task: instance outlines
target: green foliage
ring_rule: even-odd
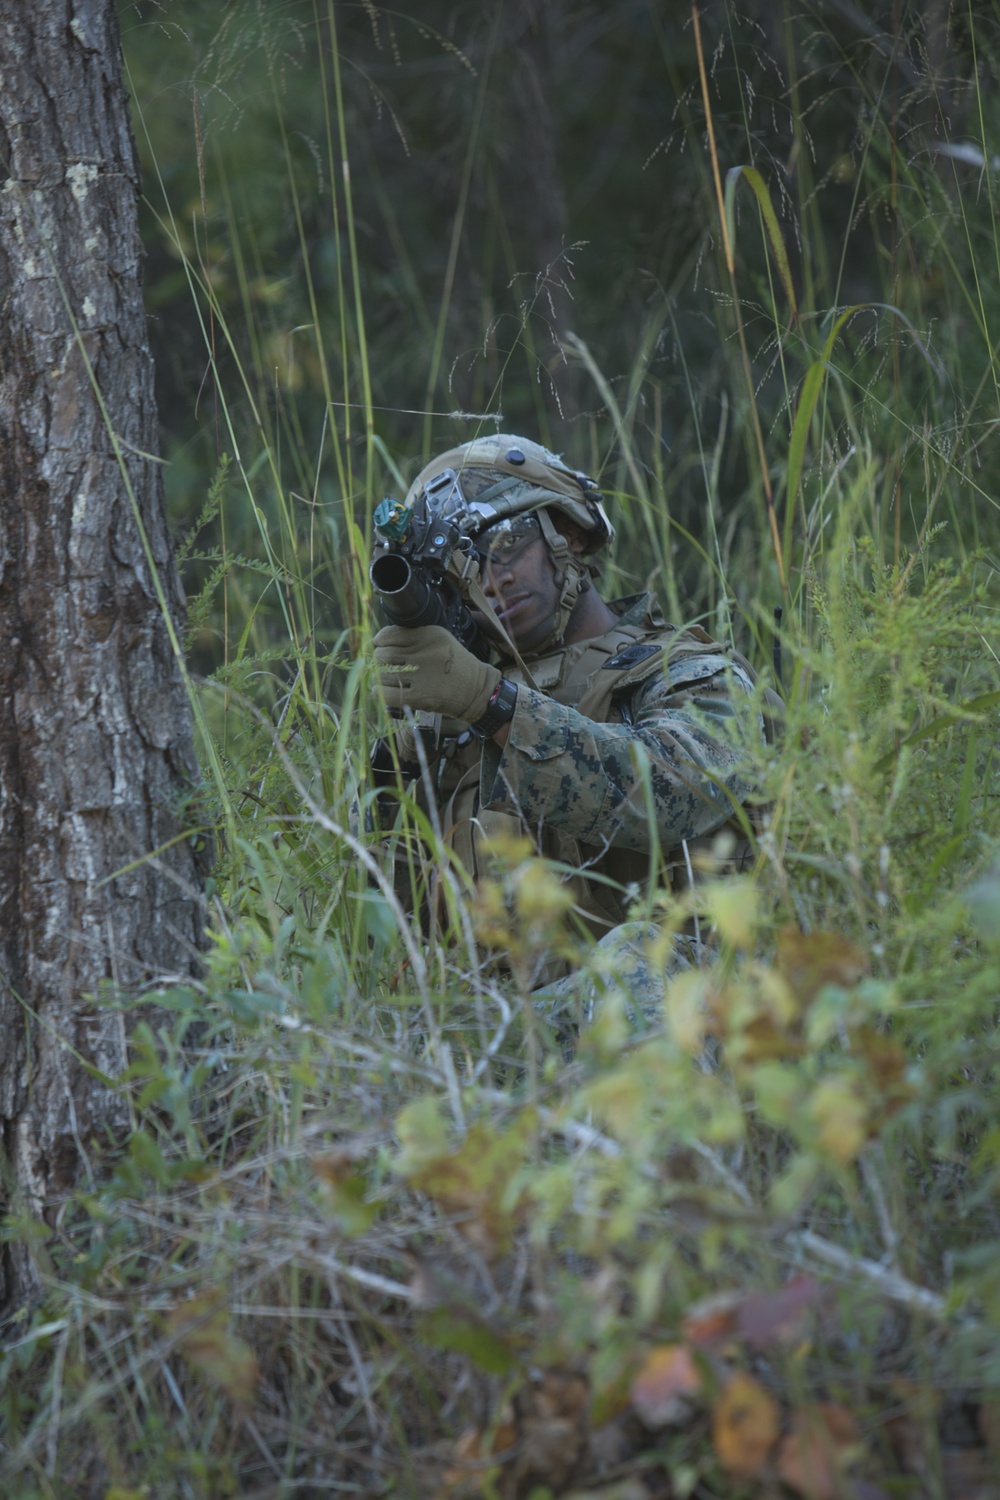
[[[1,1489],[21,1496],[301,1494],[637,1495],[640,1476],[677,1495],[809,1493],[794,1476],[821,1450],[831,1497],[865,1481],[912,1489],[899,1449],[947,1495],[934,1403],[975,1402],[986,1437],[998,1392],[1000,813],[997,796],[997,317],[995,39],[974,18],[951,27],[939,77],[914,8],[892,53],[798,11],[703,14],[704,95],[690,25],[652,8],[555,6],[538,34],[523,7],[422,6],[420,21],[377,7],[173,4],[121,7],[147,194],[148,292],[159,343],[170,502],[179,526],[206,766],[193,823],[218,831],[212,926],[201,982],[136,997],[126,1140],[86,1143],[94,1174],[45,1227],[22,1203],[2,1231],[36,1257],[45,1296],[15,1320],[0,1357]],[[732,632],[767,675],[778,603],[787,723],[749,768],[762,791],[753,875],[707,882],[688,902],[653,894],[654,964],[696,912],[711,961],[670,981],[643,1032],[614,992],[578,1037],[529,998],[540,954],[579,955],[561,872],[516,843],[497,846],[495,874],[473,894],[432,815],[394,805],[396,861],[371,830],[370,745],[382,727],[369,666],[368,517],[434,447],[471,436],[502,413],[602,473],[620,532],[607,589],[661,586],[674,619]],[[507,972],[484,965],[478,943],[509,952]],[[411,918],[432,896],[434,923]]]

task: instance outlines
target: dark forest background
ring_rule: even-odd
[[[172,2],[121,7],[147,192],[148,288],[173,515],[181,527],[197,512],[222,452],[266,438],[271,458],[252,483],[254,503],[273,520],[281,503],[271,488],[291,488],[320,506],[326,562],[348,550],[344,521],[428,454],[493,425],[540,436],[622,492],[620,566],[633,583],[654,553],[686,615],[715,604],[722,586],[678,540],[688,532],[704,547],[718,528],[728,586],[743,602],[778,588],[764,558],[766,489],[780,495],[799,390],[840,311],[859,305],[833,349],[838,396],[812,430],[830,455],[870,441],[888,514],[912,542],[923,521],[905,497],[923,478],[927,441],[991,496],[996,389],[991,367],[997,296],[989,146],[996,112],[995,7],[927,3],[703,4],[699,22],[719,176],[741,166],[759,171],[788,260],[783,279],[756,196],[740,183],[733,190],[735,278],[728,277],[691,9],[679,3],[420,5],[231,4],[221,8]],[[973,499],[962,531],[973,546],[996,511]],[[800,519],[788,525],[791,546],[808,546],[809,471]],[[240,553],[259,550],[254,526],[235,525],[227,544]],[[753,407],[765,437],[767,481],[762,483]],[[656,526],[637,517],[640,501],[657,509]],[[743,364],[736,331],[742,322],[751,366]]]

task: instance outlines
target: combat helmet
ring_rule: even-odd
[[[536,513],[554,568],[556,582],[561,591],[552,633],[532,653],[539,656],[561,645],[566,626],[580,595],[590,586],[592,573],[597,571],[596,555],[612,543],[615,533],[594,482],[586,473],[569,468],[560,457],[533,440],[514,435],[500,434],[472,440],[435,457],[419,472],[403,502],[408,509],[454,476],[477,537],[508,519]],[[552,517],[553,512],[573,522],[586,537],[582,556],[573,552]]]
[[[433,458],[420,472],[409,488],[404,504],[410,509],[429,483],[446,470],[455,470],[470,509],[482,513],[484,529],[505,516],[527,514],[544,507],[562,512],[588,535],[587,554],[591,554],[610,544],[615,533],[603,507],[595,482],[586,473],[570,469],[559,457],[535,441],[517,436],[503,434],[477,438]]]

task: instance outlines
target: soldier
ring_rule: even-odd
[[[438,806],[440,823],[463,865],[477,878],[487,872],[482,843],[503,828],[529,834],[539,852],[571,870],[576,913],[599,941],[586,975],[553,979],[551,967],[536,976],[547,996],[572,994],[590,1004],[611,978],[645,1008],[662,998],[663,979],[649,970],[650,923],[628,921],[629,904],[653,880],[682,890],[693,880],[699,848],[730,827],[730,865],[741,866],[749,852],[744,827],[735,813],[751,794],[735,721],[750,719],[753,733],[763,733],[749,666],[698,628],[667,626],[651,594],[606,601],[595,588],[602,554],[615,536],[594,482],[530,439],[503,435],[473,440],[434,459],[420,472],[405,501],[408,508],[452,470],[464,504],[483,522],[475,537],[485,598],[502,628],[495,660],[481,660],[439,625],[382,628],[374,639],[386,704],[410,722],[398,732],[394,755],[384,741],[376,748],[376,774],[384,781],[398,772]],[[445,734],[426,742],[423,775],[412,726],[427,714],[444,716]],[[683,966],[697,956],[696,945],[679,940],[672,967]]]

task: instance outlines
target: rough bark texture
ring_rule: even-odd
[[[106,983],[131,989],[165,973],[190,972],[203,923],[194,853],[186,839],[125,873],[114,874],[176,838],[178,797],[195,774],[188,706],[157,598],[151,569],[108,429],[119,439],[156,570],[175,614],[182,606],[164,516],[159,466],[146,457],[158,444],[152,370],[141,293],[137,166],[123,82],[118,22],[113,0],[0,0],[0,581],[0,1122],[6,1180],[15,1179],[22,1205],[45,1213],[77,1179],[96,1135],[123,1122],[122,1103],[80,1065],[79,1058],[114,1076],[127,1061],[123,1019],[89,999]],[[31,1293],[34,1275],[28,1252],[14,1245],[5,1259],[0,1299],[10,1307]]]

